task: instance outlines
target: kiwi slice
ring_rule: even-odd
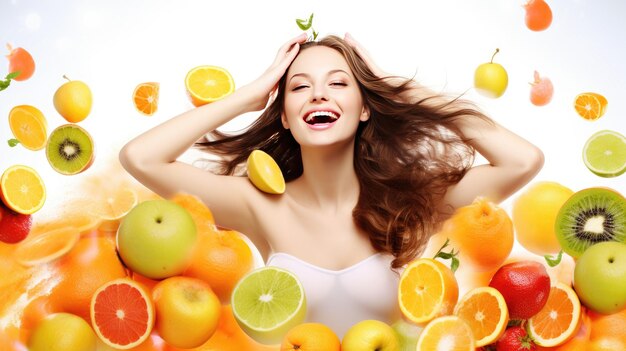
[[[594,187],[582,190],[575,193],[565,202],[558,212],[555,223],[555,231],[559,242],[564,252],[575,258],[579,258],[587,248],[597,243],[608,241],[614,241],[626,243],[626,200],[621,194],[609,188]]]
[[[54,170],[65,175],[71,175],[81,173],[90,167],[93,162],[94,156],[94,148],[93,139],[87,131],[75,124],[67,124],[57,127],[50,135],[46,147],[46,154],[48,161]]]

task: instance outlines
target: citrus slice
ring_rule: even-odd
[[[567,341],[577,330],[581,312],[581,307],[579,299],[573,289],[562,283],[558,282],[551,287],[548,299],[544,307],[534,316],[528,320],[528,332],[534,340],[537,345],[548,347],[557,346]]]
[[[582,93],[576,96],[575,100],[574,107],[577,113],[584,119],[592,121],[602,117],[606,109],[607,103],[607,99],[603,96],[597,93],[585,92],[587,93]]]
[[[148,82],[146,83],[142,83],[137,85],[133,93],[133,101],[136,109],[141,113],[145,115],[150,116],[154,114],[157,110],[158,106],[159,92],[160,83],[152,82]]]
[[[411,321],[419,324],[428,322],[439,316],[452,313],[458,298],[458,284],[452,271],[442,263],[433,259],[425,258],[421,258],[410,262],[401,275],[398,290],[398,299],[400,308],[404,316]]]
[[[428,323],[418,338],[416,351],[431,351],[435,350],[458,351],[474,351],[476,346],[474,336],[471,328],[464,320],[456,316],[444,316],[435,319]]]
[[[278,165],[270,155],[261,150],[252,151],[247,160],[247,170],[250,181],[259,189],[264,192],[272,194],[280,194],[284,193],[286,185],[281,171]]]
[[[583,148],[583,159],[584,163],[589,170],[595,174],[602,177],[616,177],[626,172],[626,137],[620,133],[610,130],[602,130],[594,134],[588,139]]]
[[[35,236],[46,232],[62,228],[73,227],[77,232],[82,233],[98,227],[99,219],[93,215],[83,212],[70,212],[68,213],[62,213],[62,216],[56,217],[34,225],[31,231],[31,235]]]
[[[52,261],[68,253],[76,244],[80,236],[80,231],[73,227],[64,227],[50,230],[35,236],[33,235],[18,245],[15,251],[15,257],[18,262],[25,266],[34,266],[44,264]]]
[[[464,295],[455,307],[454,314],[466,321],[472,330],[476,341],[476,348],[493,343],[501,337],[506,329],[509,319],[507,306],[503,296],[497,289],[490,287],[479,287],[471,290]]]
[[[234,288],[231,299],[231,303],[234,316],[241,328],[256,341],[265,344],[278,344],[290,329],[303,322],[306,314],[306,301],[302,285],[295,275],[287,270],[275,267],[262,267],[252,271],[243,277]]]
[[[16,106],[9,112],[9,122],[11,130],[16,139],[26,148],[30,150],[39,150],[44,148],[47,140],[47,122],[42,112],[33,106],[27,105],[19,105],[21,106]]]
[[[31,214],[37,212],[43,205],[46,199],[46,190],[43,181],[37,172],[33,168],[22,165],[15,165],[6,169],[0,178],[0,197],[6,206],[19,213],[24,214]]]
[[[194,106],[199,106],[216,101],[227,96],[233,92],[235,88],[234,80],[229,72],[223,68],[215,66],[204,65],[193,68],[187,74],[185,78],[185,85],[187,93]]]
[[[92,296],[90,309],[91,323],[98,337],[107,345],[117,349],[130,349],[140,344],[148,338],[154,326],[155,317],[153,303],[147,290],[138,283],[128,278],[121,278],[109,282],[100,287]]]
[[[96,216],[104,220],[116,220],[125,216],[131,209],[137,205],[138,201],[137,193],[132,188],[121,188],[113,193],[105,194],[91,201],[91,213]]]

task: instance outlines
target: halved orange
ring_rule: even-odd
[[[431,351],[435,350],[458,351],[474,351],[476,347],[475,339],[471,328],[464,320],[456,316],[443,316],[435,319],[428,323],[418,338],[416,351]]]
[[[138,202],[138,198],[137,194],[133,189],[124,187],[116,190],[112,193],[102,194],[102,196],[94,198],[91,202],[91,213],[106,221],[118,220],[126,215],[132,208],[136,206]]]
[[[528,320],[528,332],[538,345],[546,347],[551,347],[560,345],[567,341],[577,330],[581,312],[581,305],[579,299],[574,291],[570,286],[558,282],[550,288],[550,293],[546,303],[539,313]]]
[[[428,322],[439,316],[452,313],[458,298],[458,284],[452,271],[442,263],[433,259],[427,258],[419,258],[409,263],[403,272],[400,279],[398,291],[398,300],[401,311],[406,318],[415,323],[419,324]]]
[[[15,251],[15,257],[16,261],[25,266],[34,266],[47,263],[61,257],[70,251],[78,241],[80,233],[75,227],[63,227],[44,232],[38,235],[29,237],[18,245]]]
[[[584,119],[592,121],[602,117],[605,112],[606,108],[608,102],[606,98],[600,94],[591,92],[585,92],[587,93],[582,93],[576,96],[575,100],[574,107],[577,113]]]
[[[232,93],[235,89],[234,81],[230,73],[226,69],[216,66],[205,65],[192,68],[185,77],[185,85],[187,93],[191,101],[194,106],[199,106],[216,101],[227,96]]]
[[[117,349],[129,349],[139,345],[149,337],[154,326],[155,318],[154,306],[148,290],[140,284],[128,278],[121,278],[109,282],[100,287],[92,296],[90,310],[91,323],[97,335],[107,345]]]
[[[157,110],[158,106],[159,94],[159,89],[160,85],[156,82],[149,82],[145,83],[141,83],[137,85],[133,93],[133,101],[136,108],[139,112],[145,115],[150,116],[154,114]]]
[[[16,139],[26,148],[30,150],[38,150],[42,149],[46,146],[47,136],[47,122],[42,112],[34,106],[26,105],[22,105],[16,106],[9,111],[9,122],[11,130]]]
[[[38,211],[44,205],[46,198],[46,190],[43,181],[37,172],[33,168],[23,165],[15,165],[6,169],[0,178],[0,197],[6,206],[19,213],[24,214],[31,214]]]
[[[503,335],[506,329],[509,318],[507,306],[503,296],[497,289],[490,287],[478,287],[469,291],[463,296],[455,307],[454,314],[465,320],[473,331],[476,342],[476,348],[493,343]]]

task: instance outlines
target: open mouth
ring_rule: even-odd
[[[306,115],[304,119],[306,123],[311,125],[332,123],[339,119],[339,115],[331,111],[316,111]]]

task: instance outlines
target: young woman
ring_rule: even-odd
[[[307,320],[328,324],[341,337],[350,326],[361,320],[374,319],[392,322],[399,317],[397,298],[398,270],[419,255],[440,223],[457,208],[469,204],[479,195],[499,203],[529,182],[543,166],[543,154],[538,148],[491,120],[466,101],[433,93],[412,80],[388,75],[375,65],[366,51],[349,34],[342,38],[332,36],[308,43],[303,33],[281,47],[272,65],[257,79],[222,100],[185,112],[133,139],[120,152],[121,164],[140,182],[165,198],[181,191],[196,195],[212,210],[217,224],[247,234],[268,264],[287,268],[298,276],[304,285],[308,308]],[[253,149],[263,149],[277,161],[287,182],[285,194],[272,195],[261,192],[244,176],[246,159]],[[194,145],[221,157],[219,169],[208,172],[178,161],[178,157]],[[242,113],[264,110],[261,116],[241,134],[231,135],[215,132],[217,128]],[[485,157],[489,164],[472,167],[475,150]],[[213,133],[212,141],[196,143],[208,133]]]

